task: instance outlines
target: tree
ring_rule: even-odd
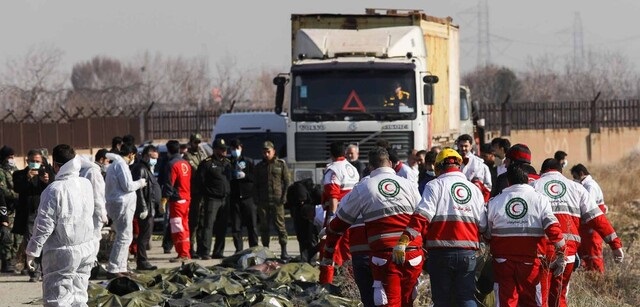
[[[31,111],[36,116],[42,115],[44,111],[51,110],[62,104],[66,96],[65,83],[66,78],[59,68],[64,53],[59,49],[52,46],[42,45],[30,47],[24,57],[9,59],[6,64],[6,69],[2,77],[2,82],[0,85],[0,96],[5,103],[4,108],[12,110],[22,110]]]
[[[461,84],[469,86],[474,100],[476,99],[482,103],[502,103],[509,94],[511,101],[518,99],[520,92],[520,82],[514,72],[508,68],[491,65],[479,68],[463,76]]]
[[[231,110],[235,107],[234,103],[246,103],[247,94],[244,73],[239,71],[237,67],[237,60],[233,57],[226,55],[215,64],[215,74],[212,79],[212,96],[210,101],[213,108],[225,111]],[[219,97],[214,97],[216,93],[214,92],[219,92]]]

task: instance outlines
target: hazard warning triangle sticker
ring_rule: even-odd
[[[355,111],[366,112],[366,109],[361,100],[354,89],[353,89],[347,98],[342,108],[343,111]]]

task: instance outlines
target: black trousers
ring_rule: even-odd
[[[150,213],[145,219],[136,218],[138,222],[138,227],[139,231],[138,236],[136,240],[137,246],[137,250],[136,259],[137,265],[148,263],[147,249],[148,249],[153,230],[153,223],[154,225],[153,217]]]
[[[225,247],[225,242],[227,230],[229,223],[229,201],[228,196],[223,203],[223,205],[217,213],[216,221],[213,228],[215,238],[215,242],[212,254],[217,255],[223,255]]]
[[[219,211],[222,211],[225,203],[225,198],[214,198],[204,197],[202,205],[200,209],[201,215],[198,223],[197,238],[197,249],[196,251],[199,256],[206,256],[210,255],[212,242],[212,238],[214,230],[214,225],[219,215]]]
[[[304,217],[300,206],[293,205],[290,209],[296,235],[299,245],[301,261],[304,262],[308,262],[312,259],[316,252],[316,246],[318,243],[318,236],[317,231],[311,221],[310,221]]]
[[[250,248],[258,245],[257,214],[257,208],[252,198],[245,198],[243,199],[234,199],[230,201],[230,206],[229,210],[231,223],[231,231],[235,249],[238,252],[244,249],[242,235],[243,225],[246,226],[248,234],[247,234]]]

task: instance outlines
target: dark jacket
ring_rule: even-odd
[[[48,183],[43,182],[39,175],[28,180],[28,175],[29,169],[27,168],[13,172],[12,178],[15,192],[18,193],[18,199],[16,204],[14,224],[12,232],[16,234],[25,235],[30,231],[33,226],[37,213],[40,201],[40,195],[48,185]],[[49,183],[53,182],[55,178],[54,172],[49,165],[49,167],[42,165],[42,172],[48,172],[49,178]]]
[[[365,177],[365,171],[366,167],[364,163],[362,161],[358,160],[353,160],[355,161],[350,161],[350,162],[357,170],[361,179]]]
[[[255,174],[256,178],[255,186],[257,201],[266,205],[283,205],[286,201],[286,190],[290,184],[289,171],[285,161],[274,157],[272,160],[266,160],[264,159],[259,163],[256,166]]]
[[[232,169],[231,173],[230,192],[231,199],[237,200],[238,199],[244,199],[253,197],[255,176],[254,171],[254,162],[251,158],[240,156],[239,158],[233,159],[230,161]],[[244,173],[244,178],[238,179],[237,180],[239,171]]]
[[[131,167],[132,180],[137,180],[143,178],[147,180],[147,186],[136,191],[137,200],[136,205],[136,215],[144,211],[145,206],[151,217],[155,214],[154,210],[161,204],[161,188],[157,180],[151,171],[150,165],[145,160],[140,160]]]
[[[503,190],[509,186],[508,178],[507,177],[507,173],[505,172],[497,177],[496,182],[492,184],[491,197],[493,197],[501,193],[502,191]]]
[[[229,180],[231,172],[231,165],[229,160],[225,157],[220,159],[214,156],[210,156],[201,162],[198,167],[197,172],[199,189],[204,197],[215,198],[222,198],[227,197],[230,193],[230,185]]]

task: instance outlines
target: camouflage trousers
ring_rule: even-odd
[[[3,230],[6,234],[2,240],[0,240],[0,259],[5,260],[11,260],[16,258],[16,256],[20,256],[18,251],[22,242],[22,235],[12,234],[10,232],[13,226],[15,214],[11,213],[8,217],[9,221],[9,226]]]
[[[257,213],[259,228],[259,232],[263,246],[268,247],[270,239],[270,225],[273,224],[278,234],[278,240],[281,245],[286,245],[287,243],[288,237],[285,226],[285,218],[284,205],[280,204],[274,204],[260,203],[257,209]]]

